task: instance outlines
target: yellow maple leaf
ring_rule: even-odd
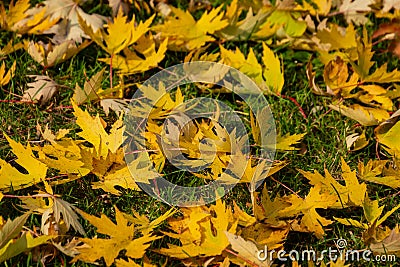
[[[340,223],[345,225],[352,226],[364,229],[363,236],[364,242],[367,244],[380,242],[384,239],[390,235],[387,227],[380,227],[392,214],[400,208],[400,204],[394,207],[389,211],[387,212],[381,217],[385,205],[379,206],[379,200],[371,200],[366,194],[363,205],[364,216],[368,223],[364,223],[360,221],[349,218],[338,218],[334,217],[334,219]]]
[[[105,69],[104,67],[103,69],[98,72],[91,77],[88,81],[85,81],[83,90],[77,83],[72,98],[77,105],[80,105],[86,101],[95,100],[100,98],[99,94],[104,90],[101,89],[101,85],[103,81],[103,77]]]
[[[98,238],[96,237],[92,239],[88,238],[80,238],[79,240],[85,244],[78,247],[77,248],[80,253],[71,261],[74,262],[81,260],[90,263],[94,263],[103,257],[107,267],[111,266],[122,250],[125,250],[125,255],[130,258],[138,259],[143,257],[146,250],[150,245],[150,242],[159,238],[150,234],[141,235],[141,237],[135,238],[135,225],[129,223],[129,221],[125,218],[124,213],[120,212],[115,206],[116,214],[115,212],[116,224],[103,214],[102,214],[100,218],[86,213],[82,211],[79,212],[84,218],[97,228],[97,232],[111,237],[108,239]]]
[[[295,147],[295,145],[300,143],[302,139],[306,134],[307,133],[302,133],[304,134],[295,134],[291,135],[289,134],[283,135],[279,135],[277,136],[275,148],[278,150],[283,150],[288,151],[293,150],[297,150],[300,148]]]
[[[260,159],[256,161],[252,158],[248,159],[246,155],[239,153],[230,156],[230,160],[222,167],[227,168],[229,162],[232,166],[229,172],[224,172],[218,180],[222,182],[230,184],[239,182],[240,183],[251,183],[250,189],[252,189],[261,182],[268,177],[279,171],[287,165],[287,163],[283,161],[276,161],[272,164],[269,163],[269,160],[265,159]]]
[[[395,69],[390,72],[387,71],[388,64],[386,62],[382,65],[373,72],[365,77],[364,82],[386,83],[400,82],[400,71],[397,69]]]
[[[74,113],[77,119],[76,123],[80,126],[83,131],[77,134],[83,138],[94,146],[98,158],[102,157],[106,158],[109,152],[114,153],[119,149],[124,140],[123,133],[126,126],[123,126],[122,113],[117,121],[113,124],[109,134],[106,132],[98,114],[94,119],[88,112],[81,110],[72,100],[72,105],[74,109]]]
[[[307,232],[313,233],[320,238],[324,235],[324,231],[323,227],[332,223],[333,222],[319,215],[316,209],[326,209],[328,208],[337,201],[337,197],[332,193],[323,191],[321,185],[316,186],[311,188],[308,194],[304,199],[294,194],[282,196],[283,197],[277,196],[272,202],[270,198],[266,187],[264,187],[261,196],[259,193],[255,193],[255,198],[262,199],[260,204],[254,203],[254,210],[255,216],[259,222],[260,221],[275,228],[275,240],[273,234],[271,233],[272,236],[265,239],[271,241],[270,245],[278,246],[284,239],[288,229],[287,228],[290,224],[290,228],[296,231]],[[298,215],[302,216],[300,222],[297,220],[288,222],[286,218],[291,218]],[[265,230],[264,231],[270,232],[274,229]]]
[[[299,149],[294,146],[298,144],[305,135],[305,133],[301,134],[294,134],[292,135],[288,134],[284,135],[278,134],[274,140],[269,136],[261,136],[261,128],[263,133],[269,135],[271,131],[275,131],[271,125],[271,115],[268,108],[266,107],[257,112],[255,117],[251,111],[250,114],[250,122],[251,126],[252,136],[256,144],[260,146],[265,145],[264,149],[265,148],[290,151],[291,150],[295,150]],[[263,141],[267,144],[262,144]]]
[[[364,202],[364,198],[366,193],[366,183],[359,183],[355,171],[352,171],[342,157],[341,161],[342,165],[342,176],[345,182],[345,186],[341,184],[333,178],[331,174],[325,169],[325,178],[320,173],[316,172],[313,173],[299,170],[303,175],[305,177],[309,180],[312,185],[320,185],[322,191],[329,192],[329,194],[336,196],[336,202],[329,206],[333,208],[341,208],[349,206],[362,206]]]
[[[336,57],[336,59],[331,61],[325,65],[324,70],[324,80],[326,84],[327,88],[327,93],[333,95],[341,95],[346,98],[350,98],[356,96],[353,94],[351,94],[351,91],[356,88],[358,84],[359,78],[358,74],[355,72],[350,76],[347,62],[346,62],[339,57]]]
[[[134,210],[132,210],[132,211],[134,215],[132,216],[128,214],[124,214],[125,218],[132,223],[136,224],[136,230],[141,232],[143,235],[150,234],[153,230],[153,229],[157,227],[163,222],[170,217],[175,214],[178,210],[172,208],[166,212],[162,215],[151,221],[144,215],[141,215]]]
[[[343,34],[343,28],[336,24],[331,24],[328,28],[324,28],[320,30],[316,33],[316,37],[319,43],[327,46],[319,45],[319,48],[328,51],[344,49],[353,49],[357,47],[356,32],[354,28],[353,24],[351,24],[347,27]]]
[[[0,68],[0,86],[3,86],[9,83],[11,79],[14,75],[15,70],[16,66],[16,62],[15,60],[11,68],[6,72],[5,65],[5,63],[4,60]]]
[[[379,123],[389,119],[390,115],[389,115],[388,111],[382,109],[367,107],[362,106],[358,104],[355,104],[348,106],[341,104],[330,104],[329,107],[335,110],[348,117],[357,121],[361,124],[365,126],[371,126],[378,125]]]
[[[287,200],[291,205],[285,208],[279,212],[281,217],[286,216],[288,217],[300,214],[303,214],[300,223],[294,222],[291,226],[295,231],[308,232],[314,233],[318,238],[322,238],[325,233],[323,227],[328,225],[332,223],[333,221],[327,219],[318,214],[316,210],[318,208],[326,209],[330,207],[336,203],[337,197],[334,193],[323,190],[321,184],[318,184],[311,188],[307,196],[303,199],[293,194],[289,196]]]
[[[400,132],[400,122],[396,122],[390,129],[385,132],[381,133],[382,132],[376,132],[376,136],[378,140],[378,142],[382,144],[387,147],[387,149],[391,154],[397,156],[395,157],[399,157],[400,153],[400,144],[399,140]]]
[[[262,84],[263,80],[262,73],[262,68],[261,64],[259,64],[252,48],[250,48],[247,59],[237,46],[235,51],[228,50],[221,46],[220,47],[221,53],[221,57],[224,63],[232,67],[237,69],[245,74],[254,80],[258,85]]]
[[[29,15],[25,13],[30,7],[30,1],[28,0],[18,0],[15,4],[12,2],[9,7],[8,12],[5,9],[3,2],[0,5],[0,27],[4,29],[11,30],[14,24],[26,18]]]
[[[263,76],[267,89],[275,94],[279,94],[282,90],[284,83],[283,69],[279,59],[267,45],[263,42],[263,55],[262,59],[264,66]]]
[[[359,71],[354,72],[350,75],[350,71],[348,67],[348,63],[338,57],[325,65],[324,72],[324,78],[327,88],[327,93],[333,95],[340,96],[346,99],[350,99],[351,98],[356,99],[369,106],[384,109],[389,111],[393,109],[393,103],[388,94],[387,90],[381,86],[376,84],[363,84],[366,82],[361,80],[358,72],[369,71],[360,69],[369,68],[371,64],[363,63],[362,66],[369,65],[366,67],[360,67]],[[371,80],[372,82],[379,83],[379,79],[375,80]],[[388,77],[394,78],[395,76],[389,76]],[[382,72],[380,76],[385,75]],[[354,63],[352,67],[355,67]]]
[[[25,48],[30,55],[33,59],[44,67],[51,67],[63,62],[69,59],[88,46],[90,43],[88,40],[78,45],[73,41],[69,40],[71,41],[66,41],[61,44],[53,46],[51,43],[45,44],[41,41],[37,43],[33,42],[34,41],[29,42],[25,42]]]
[[[19,21],[12,26],[11,30],[16,32],[20,34],[42,34],[53,26],[58,22],[58,18],[50,18],[45,7],[41,8],[36,8],[36,7],[28,10],[26,13],[29,14],[25,19]]]
[[[40,182],[46,177],[47,170],[47,166],[40,161],[35,157],[29,144],[28,144],[26,148],[21,144],[16,142],[4,134],[13,152],[18,158],[14,161],[25,169],[27,173],[22,173],[16,168],[0,158],[0,189],[3,189],[5,191],[9,191],[11,187],[15,190],[27,187]]]
[[[246,40],[250,39],[253,35],[253,33],[260,31],[260,26],[265,22],[270,13],[269,9],[265,8],[260,9],[255,15],[252,9],[248,10],[245,18],[241,20],[241,16],[243,9],[238,2],[238,0],[233,0],[229,6],[227,6],[226,11],[224,18],[228,20],[229,25],[226,27],[216,32],[216,35],[220,36],[227,40],[232,40],[239,41]]]
[[[6,244],[2,247],[0,247],[0,262],[4,262],[6,260],[16,256],[19,254],[23,253],[41,245],[46,244],[49,240],[53,238],[53,236],[45,235],[34,237],[31,232],[23,232],[21,236],[17,238],[11,240]],[[15,225],[11,225],[10,228]],[[18,235],[19,232],[16,231]]]
[[[262,66],[258,61],[252,48],[250,48],[247,58],[245,56],[237,47],[235,51],[228,50],[221,46],[220,45],[221,54],[221,58],[225,64],[230,65],[230,66],[239,70],[248,76],[261,87],[264,93],[270,93],[279,94],[282,90],[284,82],[283,71],[279,59],[267,45],[263,42],[263,49]]]
[[[307,11],[312,15],[314,16],[319,15],[325,16],[329,13],[332,6],[332,0],[312,0],[312,5],[307,2],[303,2],[302,1],[301,6],[296,6],[295,10],[303,11]]]
[[[92,167],[92,161],[91,154],[86,151],[79,141],[72,140],[71,138],[65,138],[65,135],[70,131],[65,129],[61,129],[54,135],[46,125],[44,131],[42,131],[41,126],[39,129],[42,135],[43,139],[50,142],[50,144],[45,144],[42,146],[37,146],[33,147],[33,150],[38,152],[38,159],[45,164],[49,168],[57,169],[62,174],[67,174],[68,178],[63,180],[51,181],[52,184],[56,183],[58,184],[69,181],[69,179],[75,179],[84,176],[89,173]]]
[[[0,59],[1,59],[5,56],[18,50],[24,48],[24,44],[20,42],[14,44],[14,40],[10,40],[4,47],[0,49]]]
[[[228,239],[225,234],[226,230],[230,233],[235,233],[238,220],[234,218],[231,209],[223,203],[221,199],[218,199],[215,205],[211,205],[210,207],[202,206],[181,209],[183,213],[183,217],[176,219],[171,219],[167,221],[175,233],[169,232],[163,232],[168,236],[179,239],[182,244],[181,246],[168,244],[168,248],[163,248],[156,250],[156,252],[176,258],[181,259],[190,259],[196,257],[205,257],[221,255],[224,249],[230,244]]]
[[[257,221],[251,225],[247,226],[240,231],[241,236],[256,243],[259,247],[266,246],[270,249],[278,249],[283,248],[283,244],[289,232],[290,227],[289,223],[285,224],[279,224],[272,225],[267,222],[263,221]]]
[[[92,182],[92,189],[98,189],[100,188],[107,192],[117,195],[122,194],[114,187],[119,186],[126,189],[130,189],[139,191],[140,189],[135,181],[141,181],[136,177],[139,172],[144,170],[135,167],[138,167],[132,165],[135,163],[131,163],[127,166],[125,162],[124,157],[123,149],[119,148],[115,154],[109,153],[106,159],[102,158],[100,160],[93,158],[93,166],[92,173],[98,176],[100,180],[99,182]],[[153,179],[149,176],[150,170],[149,173],[142,173],[142,176],[146,179]]]
[[[168,38],[169,45],[169,49],[176,50],[182,50],[189,51],[203,46],[207,42],[215,41],[215,38],[209,35],[217,31],[222,29],[228,25],[228,21],[223,18],[223,12],[221,12],[223,5],[222,5],[208,12],[205,12],[197,22],[189,12],[170,6],[172,14],[168,16],[163,24],[154,26],[151,29],[157,32],[161,32],[161,38]]]
[[[144,22],[140,22],[136,27],[135,24],[135,18],[134,16],[130,22],[127,21],[128,17],[123,14],[122,10],[120,10],[117,15],[112,22],[109,22],[106,27],[107,31],[103,29],[99,29],[98,31],[94,32],[91,26],[86,24],[85,20],[78,14],[79,23],[86,34],[88,34],[92,40],[96,42],[101,48],[111,55],[117,54],[125,48],[129,46],[134,43],[149,30],[149,27],[153,20],[155,15],[150,18]]]
[[[98,59],[108,64],[112,64],[113,68],[119,69],[119,73],[126,75],[141,73],[158,66],[158,63],[164,59],[165,53],[167,49],[168,39],[165,39],[160,45],[157,52],[155,48],[155,43],[152,39],[151,35],[147,37],[143,36],[137,40],[136,44],[128,48],[123,49],[125,56],[115,55],[112,59],[108,58],[104,58]]]
[[[299,37],[303,35],[307,28],[307,23],[301,19],[301,12],[296,12],[292,10],[284,8],[282,8],[278,7],[267,19],[266,24],[269,27],[274,26],[278,28],[277,33],[282,37],[288,37],[286,36],[295,37]],[[262,35],[263,28],[261,28],[257,35]],[[281,33],[278,32],[282,29]]]

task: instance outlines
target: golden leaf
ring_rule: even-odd
[[[335,110],[348,117],[357,121],[361,124],[365,126],[372,126],[377,125],[381,122],[385,121],[390,117],[388,112],[386,110],[375,108],[364,107],[360,105],[356,104],[350,106],[346,106],[342,104],[333,105],[335,104],[330,104],[329,107]]]
[[[150,234],[147,234],[137,238],[135,238],[135,226],[129,224],[129,221],[125,218],[124,214],[115,207],[116,213],[115,215],[116,219],[116,224],[103,214],[102,214],[100,218],[86,213],[82,211],[79,212],[84,218],[97,228],[97,232],[108,236],[111,238],[105,239],[96,237],[92,239],[88,238],[80,238],[79,240],[85,244],[82,245],[76,248],[81,253],[72,260],[73,263],[79,260],[90,263],[94,263],[103,257],[107,267],[111,266],[122,250],[126,250],[124,254],[130,258],[138,259],[143,257],[146,250],[150,245],[150,242],[159,238]]]
[[[260,9],[257,13],[253,15],[253,11],[250,9],[247,13],[245,18],[240,20],[239,18],[243,10],[239,5],[237,0],[236,0],[231,2],[231,3],[227,8],[224,18],[228,20],[229,25],[222,29],[216,32],[216,36],[217,35],[227,40],[234,40],[238,41],[250,39],[254,33],[259,31],[261,26],[266,20],[266,19],[270,14],[266,8]]]
[[[83,138],[94,146],[98,158],[102,157],[106,159],[109,149],[111,153],[115,153],[120,147],[124,140],[123,134],[125,127],[122,120],[122,113],[117,121],[113,124],[109,134],[106,132],[98,114],[93,119],[87,111],[83,111],[73,102],[74,113],[77,119],[76,123],[80,126],[83,131],[77,134]]]
[[[356,175],[355,171],[351,171],[350,167],[346,163],[343,158],[341,159],[342,167],[342,176],[345,182],[345,186],[341,184],[333,178],[331,174],[325,169],[325,178],[320,173],[316,172],[312,173],[299,170],[310,182],[313,185],[317,186],[317,185],[321,186],[321,190],[325,192],[329,192],[330,195],[336,196],[336,199],[334,203],[331,203],[330,207],[335,208],[342,208],[348,206],[362,206],[364,202],[364,199],[366,191],[366,184],[362,183],[360,184]]]
[[[111,58],[104,58],[98,59],[104,62],[113,66],[113,68],[119,69],[119,73],[126,75],[141,73],[158,66],[158,63],[164,59],[165,53],[167,49],[168,39],[165,39],[160,45],[157,52],[155,48],[155,43],[152,39],[151,35],[147,36],[149,37],[143,36],[137,40],[136,44],[128,48],[123,49],[125,57],[120,55],[116,55]]]
[[[5,63],[4,60],[0,68],[0,86],[3,86],[9,83],[11,79],[14,75],[15,70],[16,66],[16,62],[15,60],[11,68],[6,72],[5,67]]]
[[[0,5],[0,27],[4,29],[10,30],[11,29],[13,25],[27,17],[26,11],[30,8],[30,1],[28,0],[19,0],[14,4],[13,2],[10,4],[8,12],[5,10],[3,2]]]
[[[197,22],[189,12],[171,6],[172,14],[168,16],[163,24],[154,26],[152,28],[155,32],[160,32],[162,38],[168,38],[168,48],[174,50],[182,50],[189,51],[203,46],[206,42],[210,42],[215,40],[210,34],[222,29],[228,25],[228,21],[224,19],[221,10],[223,6],[222,5],[208,12],[205,12]]]
[[[27,48],[26,46],[27,51],[35,61],[36,61],[44,67],[51,67],[63,62],[69,59],[88,46],[91,43],[87,41],[77,46],[74,41],[68,41],[61,43],[63,44],[53,46],[51,43],[45,44],[41,41],[37,43],[32,41],[26,44]]]
[[[47,170],[47,166],[41,162],[35,157],[29,144],[28,144],[26,148],[21,144],[16,142],[4,134],[13,152],[17,156],[16,163],[25,169],[27,173],[22,173],[16,168],[0,158],[0,189],[7,191],[11,189],[16,190],[27,187],[39,182],[46,177]]]
[[[221,199],[218,199],[215,205],[211,205],[209,208],[205,206],[201,206],[189,208],[182,208],[183,216],[182,218],[168,220],[170,227],[176,233],[167,232],[163,233],[173,238],[179,239],[182,244],[181,246],[170,244],[168,244],[168,248],[163,248],[156,250],[156,252],[176,258],[181,259],[190,259],[196,257],[205,257],[221,255],[224,249],[229,245],[229,241],[225,234],[226,230],[230,233],[235,233],[237,222],[234,218],[230,208],[225,206]]]
[[[79,23],[86,34],[102,48],[111,55],[117,54],[125,48],[129,46],[134,43],[149,30],[149,27],[154,18],[154,15],[143,23],[144,22],[140,22],[138,26],[135,26],[135,17],[129,22],[127,21],[128,17],[124,16],[121,9],[118,15],[114,19],[114,21],[107,24],[107,31],[100,29],[95,32],[90,25],[87,25],[84,19],[78,13]]]

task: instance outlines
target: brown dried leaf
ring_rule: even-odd
[[[29,89],[25,90],[22,99],[22,101],[36,101],[41,105],[43,105],[47,103],[54,95],[57,91],[59,85],[53,80],[49,77],[45,75],[29,75],[29,77],[35,78],[35,81],[28,84]]]

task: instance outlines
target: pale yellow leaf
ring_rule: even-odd
[[[0,68],[0,86],[3,86],[9,83],[12,77],[14,77],[16,65],[16,61],[15,60],[11,68],[6,72],[5,68],[5,64],[4,60]]]
[[[24,101],[36,101],[41,105],[43,105],[47,103],[54,95],[57,91],[59,86],[56,82],[49,77],[45,75],[29,75],[29,77],[35,78],[35,81],[28,84],[29,89],[25,90],[22,99]]]
[[[272,262],[271,263],[268,257],[265,261],[260,260],[257,256],[259,255],[259,250],[257,246],[253,242],[249,241],[247,241],[240,236],[225,231],[225,235],[226,235],[233,250],[237,252],[238,253],[237,258],[238,259],[246,259],[246,263],[250,262],[257,266],[262,266],[266,267],[271,266]]]
[[[372,126],[377,125],[381,122],[385,121],[390,117],[388,112],[385,110],[374,108],[364,107],[360,105],[356,104],[350,106],[346,106],[342,104],[333,105],[335,104],[330,104],[329,107],[333,109],[348,117],[357,121],[361,124],[365,126]]]
[[[22,173],[16,168],[0,158],[0,188],[8,191],[12,188],[16,190],[27,187],[39,182],[46,177],[47,170],[47,166],[41,162],[35,157],[29,144],[25,147],[21,144],[16,142],[4,134],[13,152],[18,158],[14,161],[25,169],[27,173]]]

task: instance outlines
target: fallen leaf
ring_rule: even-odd
[[[357,121],[361,124],[365,126],[372,126],[377,125],[381,122],[385,121],[389,118],[389,114],[386,110],[374,108],[364,107],[360,105],[356,104],[350,106],[346,106],[342,104],[330,104],[329,107],[335,110],[348,117]]]
[[[160,45],[156,52],[156,46],[152,36],[151,35],[147,36],[143,36],[137,40],[135,44],[128,48],[123,49],[125,56],[116,55],[111,58],[102,58],[98,60],[102,61],[113,66],[113,68],[119,69],[118,72],[124,75],[136,74],[137,73],[142,73],[153,68],[157,67],[160,62],[164,59],[165,55],[167,49],[168,39],[165,39]]]
[[[385,238],[382,242],[377,243],[373,243],[370,245],[370,249],[375,252],[382,254],[394,254],[398,255],[400,251],[400,235],[399,226],[397,225],[391,232],[389,236]]]
[[[62,217],[63,223],[64,221],[68,230],[71,226],[72,226],[75,230],[84,236],[85,232],[82,226],[79,222],[77,214],[74,212],[73,207],[72,205],[65,201],[60,198],[54,198],[53,211],[54,216],[56,222],[60,222]]]
[[[130,9],[129,1],[127,0],[109,0],[109,6],[111,7],[114,18],[118,13],[120,9],[122,10],[123,14],[128,14]]]
[[[88,37],[80,26],[78,19],[78,16],[82,18],[89,27],[96,31],[103,27],[103,24],[106,19],[105,17],[98,14],[90,14],[85,13],[79,5],[86,1],[66,0],[47,0],[42,3],[46,9],[46,14],[50,16],[53,19],[58,18],[62,18],[61,22],[46,31],[47,34],[55,34],[53,41],[58,44],[61,44],[65,42],[71,41],[71,40],[78,43],[82,43],[82,37],[87,38]]]
[[[101,28],[96,31],[85,21],[85,18],[78,14],[79,23],[86,34],[94,41],[104,50],[111,55],[117,54],[125,48],[133,44],[134,43],[149,30],[149,27],[152,22],[154,18],[154,15],[150,18],[144,22],[140,22],[136,27],[135,22],[135,18],[134,16],[130,22],[127,21],[128,17],[123,15],[121,9],[117,16],[114,18],[112,22],[108,22],[107,27],[107,31]]]
[[[106,266],[111,266],[122,250],[125,250],[125,255],[130,258],[138,259],[143,257],[146,250],[150,245],[150,242],[159,238],[150,234],[143,235],[140,237],[135,237],[135,226],[130,224],[122,212],[115,208],[116,224],[103,214],[102,214],[100,218],[86,213],[82,211],[79,212],[84,218],[97,228],[96,232],[109,236],[109,238],[79,238],[79,240],[85,244],[75,248],[81,253],[74,258],[73,258],[72,262],[76,262],[79,260],[90,263],[94,263],[102,258],[104,259]]]
[[[253,33],[258,32],[260,27],[266,20],[270,13],[267,10],[261,9],[256,13],[258,14],[253,14],[252,9],[248,10],[245,18],[240,20],[240,16],[243,10],[239,5],[237,0],[235,0],[228,6],[224,18],[228,20],[229,25],[222,29],[216,32],[216,34],[224,39],[229,40],[235,40],[239,41],[243,40],[247,40],[251,38]]]
[[[33,59],[44,67],[49,68],[47,67],[52,67],[69,59],[88,46],[91,43],[87,41],[77,46],[74,41],[68,41],[61,43],[63,44],[53,46],[50,42],[46,44],[40,41],[36,43],[32,41],[26,44],[26,49]]]
[[[316,38],[318,39],[320,44],[326,44],[327,49],[323,46],[319,45],[320,50],[324,50],[331,51],[343,49],[351,49],[357,47],[356,32],[354,27],[351,22],[347,28],[343,28],[336,24],[331,24],[328,28],[324,28],[320,30],[318,30],[316,34]]]
[[[379,28],[373,33],[372,38],[373,39],[383,36],[383,38],[381,38],[381,41],[387,40],[391,40],[388,50],[398,57],[400,58],[400,25],[399,21],[395,20],[392,21],[392,22],[379,25]]]
[[[266,267],[271,266],[272,262],[271,262],[268,257],[265,261],[260,260],[257,256],[259,255],[259,250],[260,250],[253,242],[249,241],[247,241],[240,236],[225,231],[225,234],[228,239],[232,249],[238,253],[236,256],[236,260],[240,262],[247,263],[251,262],[253,264],[257,266],[264,266]],[[267,248],[270,249],[270,247]]]
[[[319,185],[323,191],[329,192],[332,195],[337,197],[335,203],[331,203],[329,207],[336,208],[342,208],[348,206],[362,206],[364,202],[365,193],[367,188],[365,183],[359,183],[357,176],[355,171],[352,171],[342,157],[341,161],[342,165],[342,176],[345,182],[345,186],[341,184],[333,178],[331,174],[325,169],[325,178],[320,173],[316,172],[313,173],[300,170],[299,171],[311,182],[309,183],[315,186]]]
[[[28,84],[29,89],[25,90],[22,99],[24,101],[36,101],[41,105],[43,105],[47,103],[54,95],[57,91],[59,86],[56,82],[49,77],[45,75],[29,75],[30,76],[28,77],[35,78],[35,81]]]
[[[80,105],[85,102],[97,99],[99,99],[98,93],[101,88],[101,85],[103,81],[105,68],[104,68],[98,72],[91,77],[88,81],[85,81],[83,90],[77,83],[72,98],[77,105]]]
[[[346,137],[346,145],[348,150],[351,151],[356,151],[361,149],[365,147],[369,144],[369,141],[367,140],[365,134],[365,130],[361,135],[357,133],[354,133]]]
[[[9,83],[12,77],[14,77],[16,66],[16,61],[14,61],[12,66],[6,73],[5,66],[6,68],[4,60],[0,68],[0,86],[3,86]]]
[[[354,22],[356,25],[365,24],[369,22],[368,18],[365,17],[366,13],[367,13],[372,10],[371,9],[370,5],[374,4],[375,0],[344,0],[342,4],[341,4],[338,11],[343,13],[348,23]]]
[[[21,144],[13,140],[5,134],[4,134],[13,152],[18,158],[14,162],[24,168],[26,172],[22,173],[16,168],[12,165],[1,159],[0,160],[0,188],[6,191],[8,191],[12,189],[15,190],[28,187],[34,184],[39,182],[46,177],[47,170],[47,166],[41,162],[35,157],[31,148],[29,144],[25,147]]]
[[[164,39],[168,38],[168,48],[174,50],[182,50],[189,51],[201,47],[207,42],[211,42],[216,39],[210,35],[222,29],[228,25],[228,21],[223,18],[224,14],[221,11],[222,5],[213,9],[209,12],[205,12],[197,22],[187,10],[186,12],[180,9],[171,6],[171,13],[165,20],[163,24],[154,26],[151,29],[162,34],[160,36]]]
[[[8,219],[6,223],[0,228],[0,249],[1,249],[11,240],[19,235],[26,221],[30,215],[30,213],[26,213],[22,215],[13,220]]]
[[[182,245],[168,244],[168,248],[157,249],[156,252],[176,258],[181,259],[190,259],[196,257],[208,257],[221,255],[224,249],[229,245],[229,241],[225,234],[226,231],[233,233],[236,231],[237,220],[233,218],[231,210],[223,203],[221,199],[218,199],[215,205],[211,205],[209,209],[207,206],[201,206],[181,209],[184,216],[176,219],[169,219],[168,222],[174,232],[165,232],[163,233],[172,238],[179,239]]]
[[[98,114],[95,118],[92,118],[88,112],[82,110],[73,102],[74,113],[77,119],[76,123],[80,126],[83,131],[82,131],[77,134],[83,138],[94,146],[97,155],[100,159],[100,157],[107,158],[108,153],[109,149],[111,153],[115,153],[119,149],[125,138],[124,138],[123,134],[125,127],[122,120],[122,113],[117,121],[113,124],[109,134],[106,132]]]
[[[400,121],[399,121],[390,128],[387,132],[383,133],[376,133],[376,136],[378,140],[378,142],[382,144],[387,147],[387,150],[393,155],[400,155],[400,144],[398,140],[399,140],[400,132]]]
[[[391,10],[392,8],[398,10],[400,10],[400,2],[399,2],[396,0],[383,0],[383,3],[382,12],[387,12]]]
[[[107,117],[109,114],[110,110],[112,110],[117,113],[122,113],[127,112],[130,99],[109,99],[105,98],[107,99],[102,99],[100,100],[100,104],[102,107]]]
[[[24,252],[31,250],[31,249],[44,244],[48,241],[54,237],[45,235],[34,238],[30,232],[24,232],[21,237],[15,240],[10,240],[4,247],[0,248],[0,263],[5,261],[6,260],[14,257]]]
[[[28,0],[19,0],[15,3],[15,5],[13,1],[9,6],[8,13],[5,9],[3,1],[0,5],[0,26],[1,28],[11,30],[12,27],[18,22],[26,18],[27,16],[26,12],[30,7],[30,1]]]

